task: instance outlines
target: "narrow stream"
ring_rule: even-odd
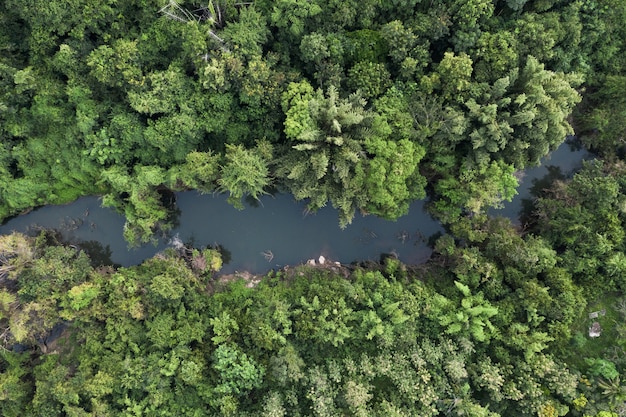
[[[345,263],[364,260],[378,261],[382,253],[396,253],[404,263],[420,263],[429,258],[431,251],[427,245],[428,237],[444,229],[423,210],[424,201],[416,201],[411,205],[409,214],[395,221],[386,221],[373,216],[357,216],[345,230],[339,229],[336,210],[328,207],[307,215],[304,203],[294,201],[292,196],[284,194],[262,197],[259,203],[239,211],[228,204],[224,195],[201,195],[195,192],[177,193],[177,205],[181,213],[178,225],[168,237],[161,238],[156,245],[146,245],[130,250],[122,235],[124,218],[111,209],[101,207],[99,197],[84,197],[66,206],[46,206],[12,219],[0,227],[0,235],[13,231],[36,232],[38,228],[52,228],[60,232],[65,239],[80,245],[101,261],[128,266],[137,264],[167,247],[172,236],[178,236],[182,241],[198,247],[208,245],[220,245],[224,250],[226,263],[221,272],[229,273],[239,270],[261,273],[271,269],[305,262],[309,259],[317,259],[321,255],[330,260]],[[533,182],[555,169],[568,173],[579,166],[588,153],[584,150],[573,151],[565,144],[547,157],[543,165],[526,171],[515,199],[500,210],[492,210],[490,214],[506,216],[517,222],[523,199],[529,198]]]

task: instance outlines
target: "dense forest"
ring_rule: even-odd
[[[0,0],[0,221],[41,205],[66,203],[84,195],[96,195],[126,216],[125,236],[130,245],[144,243],[172,227],[176,191],[224,192],[235,207],[243,208],[243,199],[277,191],[291,194],[314,211],[329,204],[337,209],[339,227],[347,227],[357,213],[395,219],[407,213],[410,202],[427,198],[430,213],[444,225],[447,233],[432,240],[433,256],[424,265],[404,265],[391,256],[376,264],[301,266],[271,272],[258,281],[219,274],[223,258],[216,249],[179,246],[131,268],[100,265],[82,247],[64,242],[51,230],[35,236],[0,235],[0,411],[3,416],[459,416],[626,417],[626,37],[626,0],[257,0],[252,2],[165,0]],[[538,188],[519,228],[486,212],[514,196],[521,170],[533,166],[573,134],[598,157],[570,178],[560,177]]]

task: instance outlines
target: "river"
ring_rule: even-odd
[[[156,245],[149,244],[130,249],[122,237],[124,218],[111,209],[101,207],[99,197],[82,197],[69,205],[41,207],[27,214],[13,218],[0,227],[0,235],[13,231],[34,232],[39,228],[50,228],[58,230],[66,240],[81,246],[103,262],[128,266],[136,264],[166,248],[173,236],[197,247],[208,245],[220,245],[224,251],[226,263],[221,272],[228,273],[245,270],[255,273],[263,273],[270,269],[302,263],[323,256],[327,259],[344,263],[367,260],[378,261],[382,253],[396,253],[403,262],[411,264],[425,262],[432,252],[427,244],[428,237],[443,230],[440,224],[432,219],[423,209],[424,201],[416,201],[410,207],[409,214],[395,221],[388,221],[372,216],[356,216],[352,224],[342,231],[339,227],[336,211],[329,206],[307,215],[304,203],[294,201],[291,195],[264,196],[253,206],[248,204],[244,210],[237,210],[228,204],[224,195],[202,195],[195,192],[181,192],[176,195],[177,206],[181,213],[177,227],[168,236],[160,238]],[[545,159],[542,166],[525,170],[516,198],[499,210],[491,210],[489,214],[506,216],[516,221],[524,199],[528,198],[534,181],[557,169],[567,174],[578,167],[587,153],[581,150],[574,151],[565,143]]]

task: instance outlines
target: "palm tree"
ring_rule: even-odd
[[[614,407],[626,402],[626,385],[622,385],[619,375],[614,378],[606,380],[601,378],[598,379],[598,386],[604,391],[601,393],[609,399],[609,404]]]
[[[320,89],[313,95],[291,104],[306,108],[306,115],[298,115],[305,121],[289,137],[294,143],[290,152],[280,161],[277,172],[278,176],[284,179],[297,199],[309,199],[308,209],[315,210],[321,208],[329,201],[340,211],[340,223],[343,228],[351,222],[357,208],[363,206],[363,161],[367,158],[362,144],[369,133],[368,126],[371,121],[372,113],[365,109],[365,100],[355,93],[344,99],[340,98],[336,87],[330,86],[325,96]],[[291,118],[288,111],[287,119]]]

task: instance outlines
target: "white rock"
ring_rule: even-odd
[[[318,261],[320,265],[324,265],[325,261],[326,260],[324,256],[320,255],[320,258],[319,256]]]
[[[599,337],[601,335],[602,329],[599,323],[597,322],[593,322],[591,327],[589,329],[589,336],[593,338]]]

